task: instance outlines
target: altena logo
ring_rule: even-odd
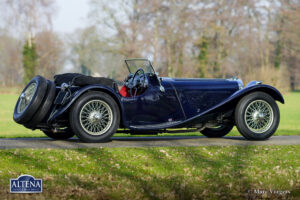
[[[41,193],[42,191],[42,179],[35,179],[33,176],[29,175],[22,175],[15,179],[10,179],[10,192],[13,193]]]

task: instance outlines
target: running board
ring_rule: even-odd
[[[153,130],[164,129],[168,128],[172,126],[174,126],[181,123],[181,121],[174,121],[172,122],[167,122],[158,124],[146,125],[141,125],[129,126],[130,129],[137,130]]]

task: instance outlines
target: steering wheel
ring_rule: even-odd
[[[126,88],[127,86],[130,90],[130,94],[131,96],[136,96],[137,91],[140,89],[141,89],[145,88],[146,82],[146,78],[144,70],[141,68],[139,68],[132,77],[128,77],[127,81],[126,82]],[[132,90],[135,89],[135,91],[134,95],[132,95]]]

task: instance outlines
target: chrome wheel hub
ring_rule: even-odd
[[[245,111],[245,116],[244,116],[246,124],[246,125],[249,129],[255,133],[263,133],[267,131],[271,126],[273,122],[273,110],[269,103],[263,100],[255,100],[248,105]]]
[[[101,135],[105,133],[111,126],[113,118],[112,110],[111,109],[109,105],[105,102],[101,100],[94,100],[87,102],[82,108],[80,112],[80,124],[84,131],[91,135]]]
[[[35,83],[33,83],[29,85],[25,91],[21,93],[19,103],[18,102],[17,112],[20,113],[24,112],[27,107],[31,101],[34,95],[37,88],[37,84]]]
[[[89,116],[89,119],[92,124],[96,124],[100,122],[102,118],[102,114],[100,112],[96,111],[92,112]]]
[[[265,114],[260,111],[255,111],[257,112],[254,112],[252,117],[253,119],[253,121],[257,122],[255,123],[262,122],[264,120],[265,116]]]

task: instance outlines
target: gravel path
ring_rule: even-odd
[[[0,139],[0,149],[28,148],[59,148],[63,149],[82,148],[119,147],[161,147],[184,146],[214,146],[245,145],[300,145],[300,136],[272,136],[269,140],[261,141],[250,141],[246,140],[242,137],[234,137],[212,138],[208,138],[201,136],[171,136],[169,137],[162,136],[158,137],[113,137],[112,141],[104,143],[81,143],[77,138],[61,141],[57,140],[53,140],[49,138],[12,138]]]

